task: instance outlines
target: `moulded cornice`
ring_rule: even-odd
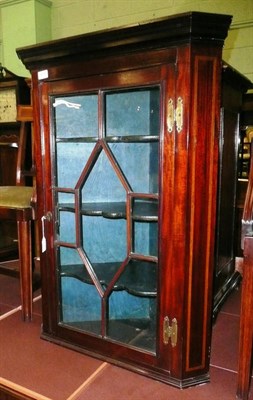
[[[189,12],[125,27],[99,31],[57,40],[17,49],[17,54],[27,68],[32,69],[36,67],[42,68],[47,67],[51,64],[76,57],[76,58],[91,59],[98,58],[106,54],[114,55],[125,54],[131,52],[162,48],[175,45],[175,44],[198,43],[209,45],[223,46],[232,17],[228,15],[224,15],[195,12]]]

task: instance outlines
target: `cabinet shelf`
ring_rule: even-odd
[[[139,261],[131,260],[127,266],[124,273],[121,276],[118,281],[114,286],[114,291],[119,291],[124,290],[135,296],[142,297],[155,297],[157,293],[156,283],[157,281],[157,264]],[[121,264],[120,262],[113,262],[109,263],[93,263],[92,265],[101,285],[107,287],[118,270]],[[88,273],[83,265],[79,264],[73,265],[63,265],[61,268],[61,277],[70,277],[75,278],[85,283],[91,284],[93,283]]]
[[[81,214],[88,216],[101,216],[105,218],[114,219],[126,219],[126,202],[110,202],[112,203],[99,202],[93,203],[82,203]],[[147,201],[142,201],[135,204],[133,208],[132,219],[136,221],[151,222],[158,222],[158,206],[157,202]],[[74,205],[70,203],[66,203],[62,204],[59,204],[59,211],[66,211],[75,212]]]
[[[128,143],[132,143],[143,142],[141,143],[148,142],[158,142],[159,140],[159,136],[157,135],[127,135],[125,136],[109,136],[105,138],[105,141],[110,143],[110,142],[114,143],[115,142],[120,143],[120,142],[124,143],[124,142]]]
[[[139,143],[137,142],[143,143],[158,142],[159,140],[159,136],[157,135],[128,135],[124,136],[120,135],[122,136],[108,136],[104,138],[105,141],[109,143]],[[58,137],[56,140],[57,143],[90,143],[97,142],[99,139],[95,136],[91,136],[87,137]]]

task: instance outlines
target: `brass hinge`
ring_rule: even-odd
[[[163,342],[166,346],[169,342],[169,338],[170,339],[172,347],[175,347],[177,343],[178,327],[176,318],[173,318],[170,326],[170,322],[169,319],[167,316],[164,318],[163,325]]]
[[[175,122],[177,132],[179,133],[182,131],[183,127],[183,99],[180,97],[178,97],[176,107],[174,110],[174,106],[173,99],[170,98],[168,101],[167,110],[167,129],[170,134],[173,130],[174,124]]]
[[[177,106],[175,112],[175,119],[177,132],[180,133],[182,131],[183,127],[183,99],[180,97],[178,97],[177,102]]]

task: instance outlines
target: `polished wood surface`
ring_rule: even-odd
[[[230,16],[196,13],[187,13],[180,16],[172,17],[159,21],[122,29],[83,35],[17,50],[18,55],[32,73],[35,136],[38,191],[38,219],[44,218],[43,230],[46,238],[46,246],[41,256],[42,269],[43,317],[43,337],[110,361],[119,365],[179,387],[184,387],[209,381],[209,372],[212,299],[212,284],[214,260],[219,140],[221,79],[221,55],[223,42],[231,20]],[[54,201],[55,152],[51,102],[54,97],[80,93],[91,93],[99,91],[142,87],[159,85],[161,92],[159,174],[159,265],[156,294],[158,303],[157,312],[156,347],[154,352],[144,351],[98,335],[90,335],[80,329],[71,329],[62,323],[58,323],[59,298],[57,268],[55,255],[57,240],[55,229],[57,205]],[[169,110],[170,99],[176,103],[183,99],[183,125],[180,130],[175,125],[169,130],[171,117]],[[178,326],[177,344],[173,346],[164,340],[163,326],[165,317],[177,320]],[[100,130],[104,123],[100,116],[98,125]],[[103,146],[103,141],[100,137],[95,152],[99,146]],[[86,169],[92,168],[95,162],[91,161]],[[98,278],[95,286],[101,287]],[[75,190],[80,194],[80,186]]]

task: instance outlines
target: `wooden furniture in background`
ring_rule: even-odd
[[[19,273],[21,293],[22,316],[25,321],[30,321],[32,317],[32,288],[33,264],[31,222],[35,219],[36,211],[36,199],[35,188],[32,186],[24,186],[25,175],[31,174],[31,171],[25,171],[22,167],[22,162],[25,158],[26,138],[31,129],[31,125],[33,120],[32,106],[18,106],[17,120],[20,121],[20,134],[18,146],[17,179],[17,184],[12,186],[0,186],[0,220],[13,221],[17,224],[18,235]],[[12,272],[8,262],[2,262],[0,265],[0,272],[10,274]]]
[[[17,106],[20,104],[30,104],[30,91],[29,84],[25,78],[16,75],[2,66],[0,66],[0,186],[16,185],[17,180],[18,158],[18,149],[20,138],[20,121],[16,121],[17,113]],[[0,261],[17,259],[18,251],[17,226],[15,221],[0,220]],[[29,141],[27,141],[26,154],[26,169],[29,169],[31,161],[30,152]]]
[[[242,288],[241,301],[240,326],[239,351],[238,374],[237,396],[239,399],[246,400],[248,399],[252,366],[252,353],[253,331],[253,320],[252,316],[253,304],[253,160],[251,157],[251,162],[250,171],[242,219],[242,235],[241,240],[243,252]]]
[[[213,317],[216,317],[222,305],[232,291],[240,283],[240,275],[235,268],[235,260],[238,255],[236,246],[240,238],[237,234],[240,223],[238,215],[240,209],[235,206],[239,203],[238,176],[238,140],[240,136],[241,115],[243,104],[243,95],[248,89],[252,87],[252,83],[244,76],[227,64],[223,62],[222,69],[221,110],[221,119],[219,144],[219,173],[217,214],[216,237],[214,282],[213,305]]]
[[[239,180],[247,180],[249,175],[250,169],[250,148],[251,142],[253,138],[253,93],[247,93],[243,95],[242,109],[240,119],[240,130],[241,130],[240,134],[239,157],[238,176]],[[253,89],[253,83],[250,88]]]
[[[209,381],[209,372],[213,278],[217,193],[221,83],[221,56],[223,43],[231,20],[231,16],[193,12],[121,29],[88,34],[20,49],[18,55],[32,74],[38,192],[38,219],[43,221],[41,231],[44,235],[41,258],[42,276],[43,327],[42,337],[99,357],[178,387],[184,387]]]
[[[243,158],[242,145],[243,147],[243,141],[247,136],[247,132],[253,132],[253,93],[246,93],[243,97],[242,106],[242,110],[240,116],[240,131],[241,129],[239,151],[238,168],[237,197],[236,212],[236,225],[235,229],[236,245],[236,257],[242,257],[243,255],[241,244],[241,223],[243,212],[245,200],[246,193],[248,184],[248,178],[250,170],[251,157],[251,150],[249,150],[250,143],[250,137],[247,138],[247,154],[248,154],[246,159]]]

